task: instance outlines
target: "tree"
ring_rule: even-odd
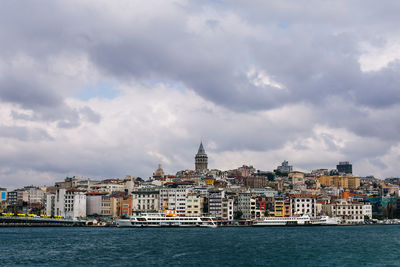
[[[240,220],[243,215],[243,212],[239,210],[240,211],[235,212],[234,217],[234,219],[239,220]]]
[[[275,174],[273,173],[267,173],[267,177],[268,181],[274,181],[275,179]]]

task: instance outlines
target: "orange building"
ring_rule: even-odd
[[[350,200],[348,199],[350,198],[357,197],[358,195],[359,194],[348,192],[343,192],[342,195],[342,199]]]
[[[125,197],[121,198],[120,203],[120,211],[119,215],[120,217],[125,216],[132,216],[132,196],[128,196],[130,197]]]

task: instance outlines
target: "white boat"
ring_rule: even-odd
[[[143,213],[140,215],[132,216],[128,219],[121,219],[117,220],[117,226],[120,227],[208,227],[213,228],[217,227],[217,226],[211,217],[189,217],[173,216],[169,216],[163,213]]]
[[[321,217],[319,217],[311,218],[311,224],[314,225],[336,225],[340,224],[341,220],[339,217],[319,216]]]
[[[311,218],[309,215],[301,215],[303,216],[281,217],[266,217],[262,220],[257,221],[253,222],[253,226],[304,226],[309,225],[307,226],[320,225],[338,225],[339,223],[339,218],[335,217],[324,216]]]

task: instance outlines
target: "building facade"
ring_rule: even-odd
[[[0,188],[0,202],[5,202],[7,199],[7,189],[5,188]]]
[[[179,188],[164,188],[160,189],[160,198],[159,209],[163,211],[164,207],[168,210],[173,211],[175,211],[178,215],[183,216],[185,215],[186,203],[186,196],[189,192],[189,189],[181,187],[177,187]]]
[[[336,166],[339,173],[350,174],[352,174],[352,164],[351,164],[347,161],[343,161],[345,162],[338,162],[340,163]]]
[[[67,218],[71,218],[75,219],[80,218],[86,218],[86,195],[84,191],[76,189],[57,189],[56,193],[55,202],[55,214]]]
[[[202,216],[203,214],[203,209],[204,199],[199,193],[195,193],[191,192],[186,196],[186,211],[185,216],[190,217],[198,216]]]
[[[327,205],[328,207],[327,211],[329,216],[337,217],[341,217],[342,223],[347,224],[360,224],[364,222],[363,203],[355,202],[350,202],[346,200],[342,199],[341,199],[339,200],[338,200],[333,203]],[[371,212],[372,214],[372,209]]]
[[[137,190],[132,192],[133,202],[132,206],[133,212],[155,212],[159,211],[160,205],[160,192],[159,190],[149,189],[150,190],[144,189],[140,189],[142,190]]]
[[[320,185],[325,186],[332,186],[341,187],[345,189],[357,189],[360,185],[360,178],[352,176],[322,176],[317,178]]]
[[[277,167],[277,171],[281,172],[282,173],[289,173],[293,171],[293,167],[290,165],[289,165],[288,161],[284,160],[281,165]]]
[[[225,192],[226,191],[217,189],[218,190],[210,190],[208,196],[208,212],[210,216],[220,220],[224,219],[223,218],[222,211],[223,203],[222,205],[223,200],[225,197]]]
[[[307,214],[311,217],[315,217],[317,215],[316,202],[316,197],[313,195],[300,194],[290,195],[290,198],[291,216],[299,215],[303,215]]]
[[[55,199],[56,195],[51,193],[45,193],[43,200],[44,208],[44,214],[49,216],[53,216],[56,215],[55,210]]]
[[[242,213],[242,218],[247,220],[250,219],[251,213],[251,193],[239,193],[238,198],[238,211],[241,211]]]

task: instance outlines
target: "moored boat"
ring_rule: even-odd
[[[312,218],[308,215],[301,215],[303,216],[280,217],[265,217],[264,219],[253,222],[253,226],[314,226],[321,225],[319,226],[326,225],[339,225],[339,218],[334,217],[334,218],[326,216],[314,217]]]
[[[143,213],[141,215],[133,216],[128,219],[120,219],[116,222],[118,227],[208,227],[213,228],[217,227],[217,226],[211,217],[190,217],[172,216],[168,216],[163,213]]]

